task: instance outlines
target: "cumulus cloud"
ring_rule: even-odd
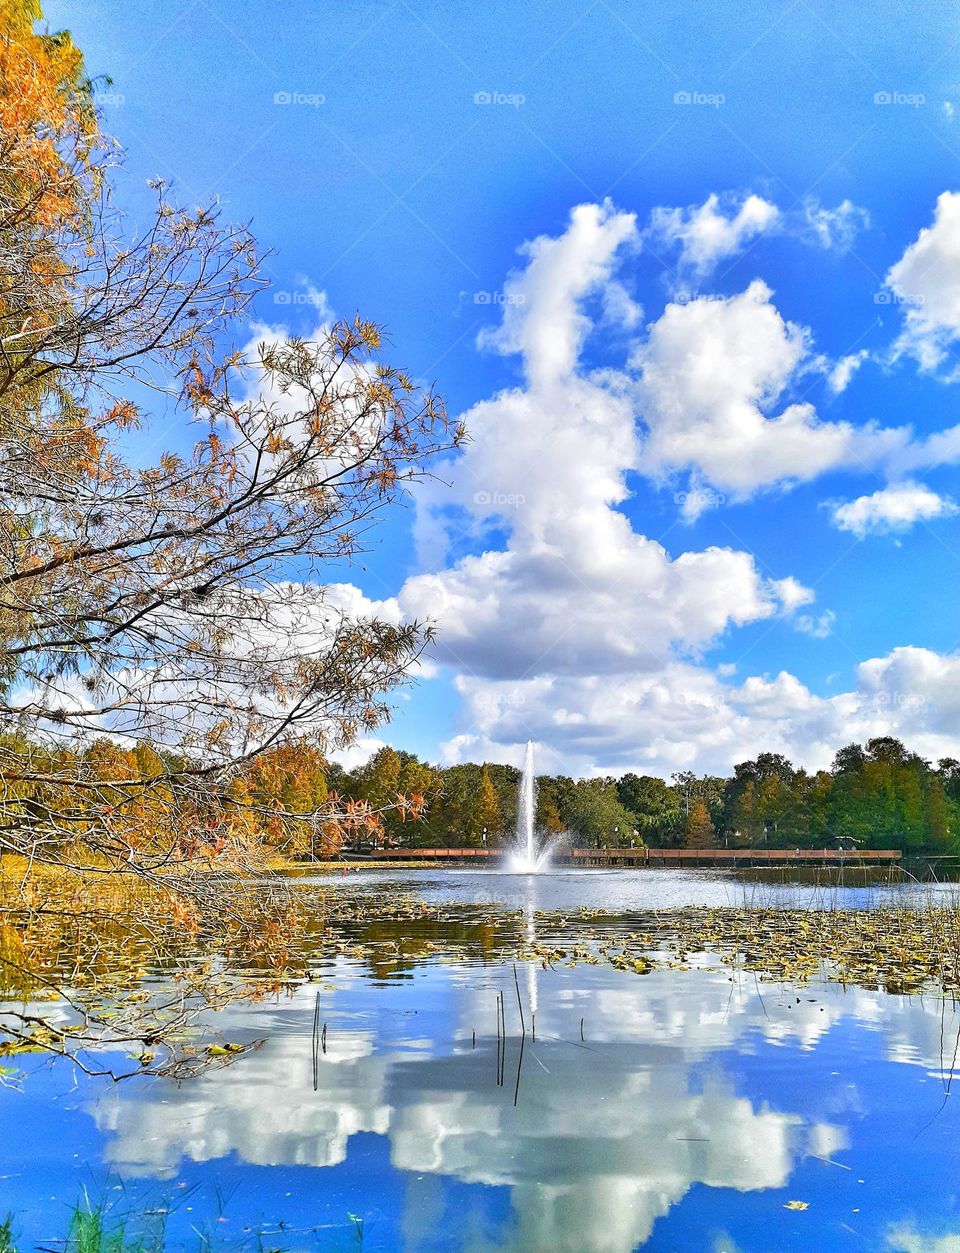
[[[504,324],[484,341],[520,353],[525,383],[479,403],[464,416],[473,441],[450,469],[451,491],[420,497],[421,529],[444,524],[452,506],[465,515],[478,534],[506,532],[506,542],[407,581],[397,598],[403,615],[438,621],[437,657],[466,674],[496,680],[546,674],[656,672],[677,650],[699,652],[730,627],[791,612],[810,595],[794,580],[764,578],[750,554],[719,546],[672,556],[662,545],[636,531],[619,507],[627,498],[626,473],[644,462],[635,415],[636,382],[622,372],[584,370],[578,352],[592,325],[579,302],[613,275],[619,251],[634,239],[633,218],[601,205],[574,210],[569,228],[559,241],[538,241],[528,249],[529,269],[510,278]]]
[[[711,193],[702,203],[683,207],[659,206],[652,211],[643,238],[653,249],[676,255],[677,278],[682,282],[699,283],[712,275],[720,264],[744,252],[761,236],[777,233],[788,235],[825,250],[844,252],[851,248],[859,231],[869,226],[869,214],[847,198],[832,209],[825,206],[814,196],[807,197],[798,208],[785,211],[758,194]]]
[[[387,746],[386,742],[375,737],[361,737],[345,749],[334,750],[329,755],[330,760],[334,761],[348,771],[352,771],[364,765],[382,748]]]
[[[634,355],[632,364],[639,374],[637,397],[646,433],[640,465],[652,477],[688,470],[701,480],[741,500],[766,487],[815,478],[826,471],[850,464],[874,463],[907,442],[907,433],[821,420],[810,402],[790,399],[790,393],[812,363],[810,330],[784,319],[773,303],[771,288],[756,279],[742,293],[725,299],[700,298],[685,304],[670,303]]]
[[[832,521],[838,529],[850,532],[861,538],[867,535],[906,531],[918,523],[958,513],[957,505],[949,498],[938,494],[924,484],[913,481],[905,481],[833,507]]]
[[[582,342],[592,324],[579,305],[585,296],[608,282],[618,249],[628,241],[637,239],[635,215],[615,212],[608,201],[602,205],[584,204],[573,209],[567,230],[558,237],[541,236],[523,246],[520,253],[527,258],[527,265],[511,274],[504,286],[503,318],[500,326],[481,335],[480,343],[507,355],[521,353],[532,385],[547,385],[570,374],[575,366]]]
[[[433,660],[449,668],[463,704],[463,723],[441,749],[445,759],[519,760],[527,738],[541,743],[541,767],[572,772],[633,768],[666,775],[684,768],[721,772],[761,749],[781,750],[805,766],[827,766],[839,742],[897,732],[930,756],[957,754],[956,734],[935,714],[960,687],[957,659],[902,648],[860,667],[853,690],[831,698],[816,694],[788,672],[744,678],[706,665],[707,651],[738,628],[780,620],[816,641],[832,634],[832,611],[815,609],[813,593],[787,570],[761,571],[750,553],[720,546],[673,552],[632,524],[626,512],[631,473],[689,489],[676,494],[687,518],[727,500],[737,501],[845,469],[890,474],[895,486],[836,508],[835,522],[850,529],[892,525],[917,469],[960,458],[960,426],[917,441],[910,428],[823,420],[803,393],[812,374],[824,371],[810,329],[783,317],[767,284],[757,279],[732,295],[672,302],[642,330],[623,273],[639,239],[635,217],[608,204],[578,206],[557,238],[539,237],[523,249],[524,263],[506,282],[500,322],[481,336],[482,346],[518,360],[522,378],[463,414],[473,440],[438,476],[446,485],[418,492],[416,525],[422,566],[390,603],[392,613],[434,621],[439,628]],[[717,202],[671,219],[695,266],[729,245],[733,222],[759,222],[765,214]],[[590,367],[589,343],[595,328],[614,321],[632,342],[621,366]],[[833,391],[840,392],[866,355],[853,353],[834,364]],[[704,224],[718,214],[729,224],[713,235]],[[925,678],[937,666],[945,668],[931,688]]]
[[[924,228],[887,273],[885,283],[904,310],[904,326],[894,348],[894,355],[913,355],[923,370],[937,370],[942,366],[960,335],[960,192],[945,191],[937,199],[933,225]],[[954,368],[948,373],[955,378],[958,370]]]
[[[657,207],[652,212],[646,238],[655,246],[678,250],[678,269],[700,280],[712,273],[720,262],[741,252],[752,240],[776,227],[782,216],[777,206],[755,194],[748,195],[738,202],[735,197],[712,194],[701,204],[684,207]]]
[[[628,674],[611,683],[605,675],[546,675],[534,679],[493,682],[492,687],[482,678],[461,675],[456,682],[474,732],[446,745],[446,760],[520,760],[526,738],[544,745],[542,768],[586,775],[635,770],[667,777],[678,769],[727,774],[734,764],[764,751],[778,751],[810,769],[828,768],[838,745],[879,735],[897,735],[930,760],[958,754],[956,727],[960,724],[960,654],[945,655],[907,645],[857,665],[852,689],[829,697],[818,695],[786,670],[774,675],[751,675],[738,684],[701,664],[674,660],[654,672]]]
[[[827,638],[832,634],[836,616],[835,612],[831,610],[826,610],[818,615],[804,614],[797,617],[794,622],[795,628],[800,632],[817,639]]]
[[[942,1234],[928,1235],[917,1232],[913,1224],[897,1224],[891,1228],[887,1237],[886,1248],[892,1253],[960,1253],[960,1234]]]

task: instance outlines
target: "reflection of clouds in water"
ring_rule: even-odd
[[[818,1123],[810,1127],[807,1148],[810,1155],[829,1160],[838,1153],[850,1148],[849,1137],[845,1129],[832,1124]]]
[[[517,1109],[494,1092],[466,1097],[441,1072],[458,1064],[457,1057],[426,1065],[427,1074],[410,1076],[421,1083],[394,1112],[390,1133],[394,1164],[410,1172],[449,1174],[469,1182],[511,1186],[517,1233],[510,1247],[590,1253],[626,1253],[648,1237],[654,1223],[697,1182],[747,1191],[784,1185],[789,1175],[795,1149],[802,1148],[801,1118],[753,1108],[749,1100],[734,1095],[721,1079],[708,1080],[701,1091],[690,1091],[690,1076],[681,1056],[652,1049],[637,1056],[634,1048],[617,1048],[613,1063],[597,1074],[575,1049],[558,1047],[546,1054],[549,1076],[535,1066],[523,1073],[524,1097]]]
[[[184,1156],[203,1161],[235,1153],[252,1164],[332,1166],[344,1160],[350,1136],[365,1130],[389,1137],[392,1163],[404,1172],[510,1187],[514,1219],[507,1247],[591,1253],[626,1253],[648,1237],[653,1225],[696,1183],[745,1191],[785,1186],[795,1162],[809,1154],[828,1159],[848,1147],[844,1126],[823,1120],[809,1127],[799,1114],[778,1112],[738,1095],[710,1060],[714,1052],[771,1043],[811,1049],[832,1025],[848,1014],[885,1032],[889,1058],[940,1068],[940,1006],[857,989],[787,992],[762,984],[763,1003],[752,979],[731,979],[728,968],[634,976],[596,967],[548,971],[529,965],[520,980],[528,1007],[538,995],[536,1046],[528,1034],[517,1108],[512,1095],[519,1052],[512,967],[432,969],[423,982],[442,1009],[440,1031],[425,1039],[423,1019],[404,1018],[423,997],[417,984],[376,993],[379,1008],[401,1027],[377,1053],[373,1027],[338,1004],[323,1011],[332,1023],[316,1093],[312,1087],[309,1032],[316,989],[303,987],[283,1012],[260,1005],[231,1011],[223,1028],[269,1036],[263,1050],[180,1088],[156,1084],[132,1096],[124,1089],[94,1110],[100,1128],[113,1133],[106,1153],[126,1173],[170,1174]],[[494,988],[503,988],[509,1013],[505,1087],[496,1087],[491,1038]],[[579,1045],[579,1017],[586,1018],[586,1046]],[[469,1047],[474,1025],[488,1037]],[[357,984],[338,995],[350,1002]]]
[[[758,1025],[769,1042],[798,1043],[803,1048],[813,1048],[835,1023],[846,1017],[854,1017],[862,1027],[883,1034],[885,1057],[892,1062],[919,1066],[936,1073],[948,1072],[960,1065],[960,1016],[949,1003],[937,997],[898,996],[851,986],[839,997],[826,999],[819,988],[798,990],[801,1001],[790,1014],[788,1021],[770,1018]]]
[[[99,1127],[113,1135],[108,1151],[111,1162],[124,1174],[168,1176],[175,1173],[183,1156],[200,1162],[223,1157],[235,1151],[246,1161],[258,1165],[334,1165],[345,1160],[349,1138],[362,1130],[385,1134],[389,1126],[389,1110],[382,1099],[389,1059],[373,1056],[373,1041],[370,1033],[340,1031],[330,1036],[320,1078],[325,1087],[313,1092],[310,1035],[281,1029],[290,1012],[279,1016],[258,1006],[253,1014],[238,1014],[236,1008],[221,1017],[220,1026],[229,1034],[232,1018],[249,1030],[252,1017],[259,1031],[271,1035],[267,1045],[226,1070],[211,1072],[178,1087],[157,1083],[133,1101],[122,1088],[113,1089],[92,1111]],[[312,1009],[315,994],[311,989],[308,997],[301,995],[296,1021],[301,1027],[308,1001]]]

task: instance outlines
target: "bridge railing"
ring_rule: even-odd
[[[660,862],[770,863],[813,862],[844,864],[869,862],[887,864],[898,862],[902,857],[902,850],[818,849],[716,849],[658,848],[642,846],[635,848],[607,848],[595,849],[577,848],[557,853],[554,859],[558,864],[601,863],[649,864]],[[371,855],[374,859],[405,861],[439,861],[454,860],[487,861],[500,859],[504,854],[503,849],[469,848],[392,848],[374,851]]]

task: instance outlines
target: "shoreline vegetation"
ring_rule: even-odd
[[[513,839],[521,772],[516,767],[491,763],[436,767],[400,750],[384,747],[364,764],[349,772],[306,743],[266,749],[250,762],[238,764],[209,796],[200,781],[186,798],[177,796],[175,775],[201,766],[145,741],[130,749],[102,736],[76,751],[0,737],[0,810],[7,815],[7,829],[21,822],[27,837],[37,817],[71,805],[73,826],[47,838],[33,851],[27,838],[22,851],[57,861],[72,835],[74,863],[126,853],[132,869],[214,859],[222,853],[271,863],[280,858],[325,860],[356,852],[372,856],[380,849],[503,848]],[[559,839],[573,847],[610,848],[648,845],[666,848],[800,849],[844,846],[851,850],[901,850],[905,856],[960,854],[960,762],[946,758],[933,765],[892,737],[883,737],[839,749],[830,770],[808,773],[773,752],[739,763],[729,777],[679,773],[670,782],[629,772],[619,777],[575,778],[545,775],[537,778],[535,824],[542,838]],[[97,822],[106,809],[115,835],[85,849],[76,829]],[[32,780],[11,780],[7,755],[31,760]]]

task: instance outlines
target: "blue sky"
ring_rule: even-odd
[[[516,759],[523,740],[538,740],[543,766],[571,772],[721,770],[767,746],[818,767],[846,740],[893,731],[930,757],[960,753],[960,515],[954,502],[960,439],[949,434],[960,416],[960,127],[960,20],[951,4],[759,4],[489,3],[474,9],[416,2],[320,4],[175,0],[125,6],[74,0],[47,5],[51,26],[71,28],[92,72],[113,78],[100,97],[106,120],[128,153],[118,192],[134,218],[146,213],[145,178],[167,176],[188,202],[215,196],[271,250],[257,322],[306,334],[328,308],[386,323],[392,358],[445,393],[451,412],[465,415],[475,442],[443,479],[394,515],[364,567],[335,573],[383,612],[431,612],[439,628],[438,655],[383,737],[432,759]],[[161,414],[157,430],[177,442],[177,417]]]

